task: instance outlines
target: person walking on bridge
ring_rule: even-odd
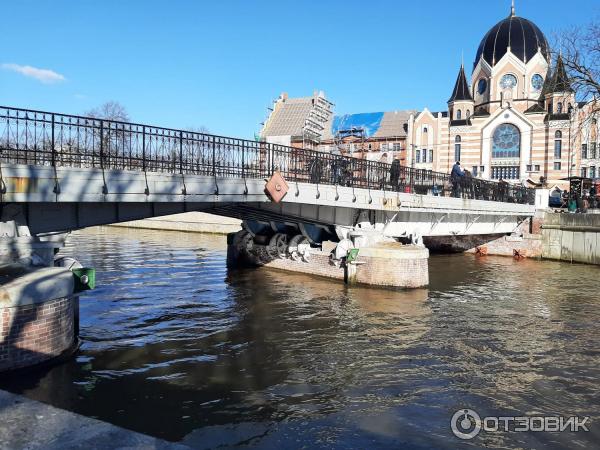
[[[461,178],[465,176],[464,172],[460,166],[460,161],[456,161],[456,162],[453,166],[451,171],[450,178],[452,185],[452,196],[458,199],[459,195],[459,187]]]
[[[390,170],[390,183],[393,191],[398,191],[399,186],[400,166],[400,162],[398,159],[394,159],[391,165]]]

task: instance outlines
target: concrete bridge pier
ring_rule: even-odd
[[[318,243],[312,242],[302,234],[290,235],[283,233],[264,235],[253,233],[252,228],[245,223],[242,231],[228,234],[228,249],[227,262],[229,267],[250,266],[264,266],[282,270],[304,273],[342,280],[350,285],[357,284],[396,288],[417,288],[427,286],[429,282],[428,269],[429,250],[421,244],[403,244],[391,238],[387,238],[378,230],[356,229],[336,226],[338,241],[324,240]]]

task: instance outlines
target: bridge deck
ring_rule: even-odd
[[[215,194],[219,194],[217,179],[262,180],[279,171],[288,182],[362,189],[370,191],[395,192],[446,197],[451,195],[450,180],[447,174],[321,152],[267,143],[139,124],[7,107],[0,107],[0,163],[53,168],[55,183],[53,190],[61,197],[66,190],[59,183],[58,171],[62,168],[89,169],[90,177],[100,170],[104,179],[100,192],[107,195],[111,193],[107,179],[107,171],[136,171],[144,174],[159,173],[175,175],[181,178],[183,193],[187,193],[189,175],[214,177]],[[465,177],[461,180],[459,192],[461,197],[469,199],[533,205],[536,197],[533,189],[475,178]],[[0,191],[3,196],[8,194],[7,182],[0,171]],[[149,185],[141,191],[150,194]]]

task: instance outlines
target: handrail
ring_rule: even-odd
[[[536,196],[533,189],[466,176],[452,182],[448,174],[340,155],[270,143],[136,123],[10,107],[0,106],[0,158],[3,162],[70,167],[83,167],[171,173],[181,175],[195,174],[212,176],[215,180],[215,193],[218,193],[217,177],[269,178],[276,169],[289,181],[411,193],[448,196],[496,201],[533,204]]]

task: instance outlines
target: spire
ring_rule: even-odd
[[[514,0],[512,0],[511,9],[510,17],[514,17],[515,15],[515,4]]]
[[[562,54],[557,57],[554,73],[553,73],[546,92],[574,92],[571,86],[570,81],[563,63]]]
[[[448,101],[448,103],[461,100],[473,101],[464,71],[464,67],[461,63],[461,67],[455,84],[451,98]]]

